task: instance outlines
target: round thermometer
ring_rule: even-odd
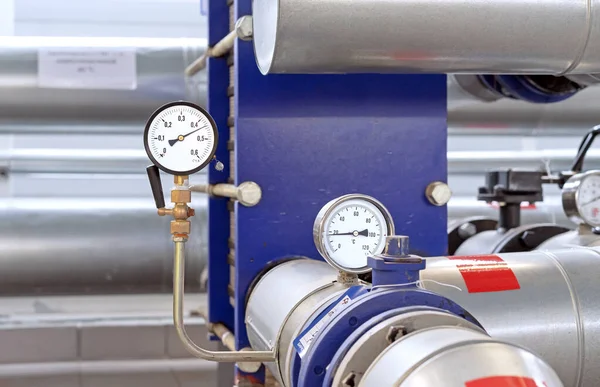
[[[218,139],[218,133],[216,125],[213,119],[204,109],[190,102],[179,101],[166,104],[153,113],[146,125],[144,135],[144,146],[151,161],[163,171],[175,175],[189,175],[199,171],[209,164],[215,155]]]
[[[585,173],[575,175],[568,180],[563,187],[562,196],[563,207],[566,215],[577,224],[586,224],[592,227],[600,227],[600,171],[590,171]]]
[[[394,225],[390,213],[380,202],[369,196],[357,194],[350,194],[335,199],[326,204],[318,214],[314,224],[313,235],[315,244],[319,252],[329,264],[340,270],[358,274],[367,272],[371,269],[367,265],[367,257],[381,253],[384,248],[386,236],[394,235]]]

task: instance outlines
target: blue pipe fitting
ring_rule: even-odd
[[[491,91],[507,98],[535,103],[543,104],[560,102],[570,98],[576,94],[583,87],[571,90],[561,92],[545,90],[538,85],[527,76],[519,75],[479,75],[479,81]]]
[[[368,265],[372,270],[372,283],[374,287],[390,285],[412,285],[416,287],[416,283],[419,279],[419,272],[426,268],[426,261],[420,257],[409,255],[409,238],[406,236],[391,236],[386,238],[386,245],[382,254],[371,257],[368,257]]]

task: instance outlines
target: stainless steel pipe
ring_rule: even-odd
[[[335,0],[314,1],[292,0],[253,0],[254,42],[257,63],[262,73],[349,73],[394,72],[527,74],[587,74],[600,72],[600,24],[595,22],[600,16],[600,0],[526,0],[520,1],[470,0],[461,2],[437,0],[354,1],[351,6]]]
[[[453,326],[439,326],[417,331],[404,337],[387,347],[376,359],[365,373],[357,387],[388,386],[408,387],[439,386],[452,387],[501,385],[508,386],[533,386],[536,381],[548,387],[563,387],[562,383],[552,368],[528,350],[491,338],[484,333],[468,328]]]
[[[46,124],[50,122],[143,122],[158,106],[170,101],[191,98],[204,104],[206,99],[206,77],[204,73],[193,80],[184,78],[185,67],[205,52],[207,43],[205,39],[173,39],[109,37],[61,37],[13,36],[0,38],[0,119],[5,122],[40,122]],[[108,50],[134,50],[136,63],[136,87],[130,90],[108,90],[65,88],[44,88],[39,86],[38,65],[38,56],[41,50],[55,49],[86,50],[95,47]]]
[[[556,371],[566,387],[596,387],[600,385],[600,370],[597,366],[600,362],[600,309],[597,280],[600,275],[600,248],[572,248],[558,251],[539,251],[491,256],[488,260],[484,257],[458,257],[451,259],[445,257],[427,258],[427,268],[420,273],[424,288],[442,295],[458,303],[479,321],[490,336],[524,346],[540,356]]]
[[[123,198],[101,199],[11,199],[0,201],[0,284],[0,295],[50,294],[76,294],[145,293],[170,293],[172,288],[172,243],[169,231],[169,219],[157,216],[151,198],[144,200]],[[193,203],[196,211],[192,226],[193,235],[188,243],[188,258],[186,266],[186,282],[188,291],[198,291],[200,287],[200,277],[206,261],[207,251],[207,223],[206,204],[203,199]]]
[[[524,208],[521,212],[521,224],[551,223],[570,228],[576,228],[575,224],[568,219],[564,212],[560,198],[554,197],[545,197],[544,202],[536,203],[535,208]],[[448,216],[449,222],[461,219],[473,217],[484,217],[498,220],[499,212],[498,208],[477,200],[473,197],[456,197],[451,199],[448,205]]]
[[[33,173],[45,172],[60,173],[137,173],[148,165],[148,158],[143,149],[56,149],[24,148],[0,151],[0,167],[6,166],[10,172]],[[576,149],[545,149],[547,150],[515,151],[454,151],[448,152],[448,170],[450,174],[475,174],[480,175],[492,169],[511,168],[516,166],[520,168],[541,169],[548,163],[555,170],[565,170],[569,168],[576,153]],[[586,169],[600,168],[600,150],[592,149],[586,155]]]
[[[293,345],[293,341],[310,320],[347,288],[343,284],[335,283],[337,276],[337,271],[328,265],[320,261],[305,259],[299,259],[280,264],[269,271],[256,283],[249,296],[246,309],[246,325],[249,341],[253,349],[264,351],[274,351],[279,355],[274,362],[264,363],[277,380],[284,386],[291,386],[291,359],[296,353]]]

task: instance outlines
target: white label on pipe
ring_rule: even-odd
[[[117,50],[109,48],[43,48],[38,51],[38,86],[42,88],[123,90],[134,90],[137,86],[136,61],[136,49],[121,48]]]

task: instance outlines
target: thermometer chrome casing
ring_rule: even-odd
[[[313,239],[318,251],[325,260],[332,266],[341,271],[357,274],[365,273],[371,270],[367,265],[367,256],[379,254],[383,251],[385,243],[385,236],[394,235],[395,231],[393,220],[390,213],[383,204],[374,198],[363,194],[348,194],[332,200],[323,207],[318,214],[315,220],[313,228]],[[360,257],[360,261],[358,264],[350,265],[346,262],[342,262],[344,257],[336,256],[330,245],[331,237],[339,234],[334,234],[329,232],[334,215],[339,215],[341,210],[346,210],[349,216],[354,216],[354,211],[358,212],[359,216],[363,216],[363,212],[369,214],[382,224],[377,224],[383,232],[377,235],[379,243],[363,251],[364,245],[360,243],[354,244],[350,246],[354,253],[360,250],[364,255]],[[355,238],[359,235],[358,230],[351,230],[347,234],[352,241],[353,233]],[[367,236],[369,232],[367,228]],[[352,208],[354,205],[356,209]]]
[[[562,191],[562,201],[564,212],[571,220],[577,224],[586,224],[592,227],[600,227],[600,171],[589,171],[587,172],[578,174],[570,178],[565,184]],[[588,212],[588,206],[593,206],[592,210]],[[596,190],[598,191],[592,191],[588,194],[587,189]],[[591,200],[587,196],[593,196]]]

